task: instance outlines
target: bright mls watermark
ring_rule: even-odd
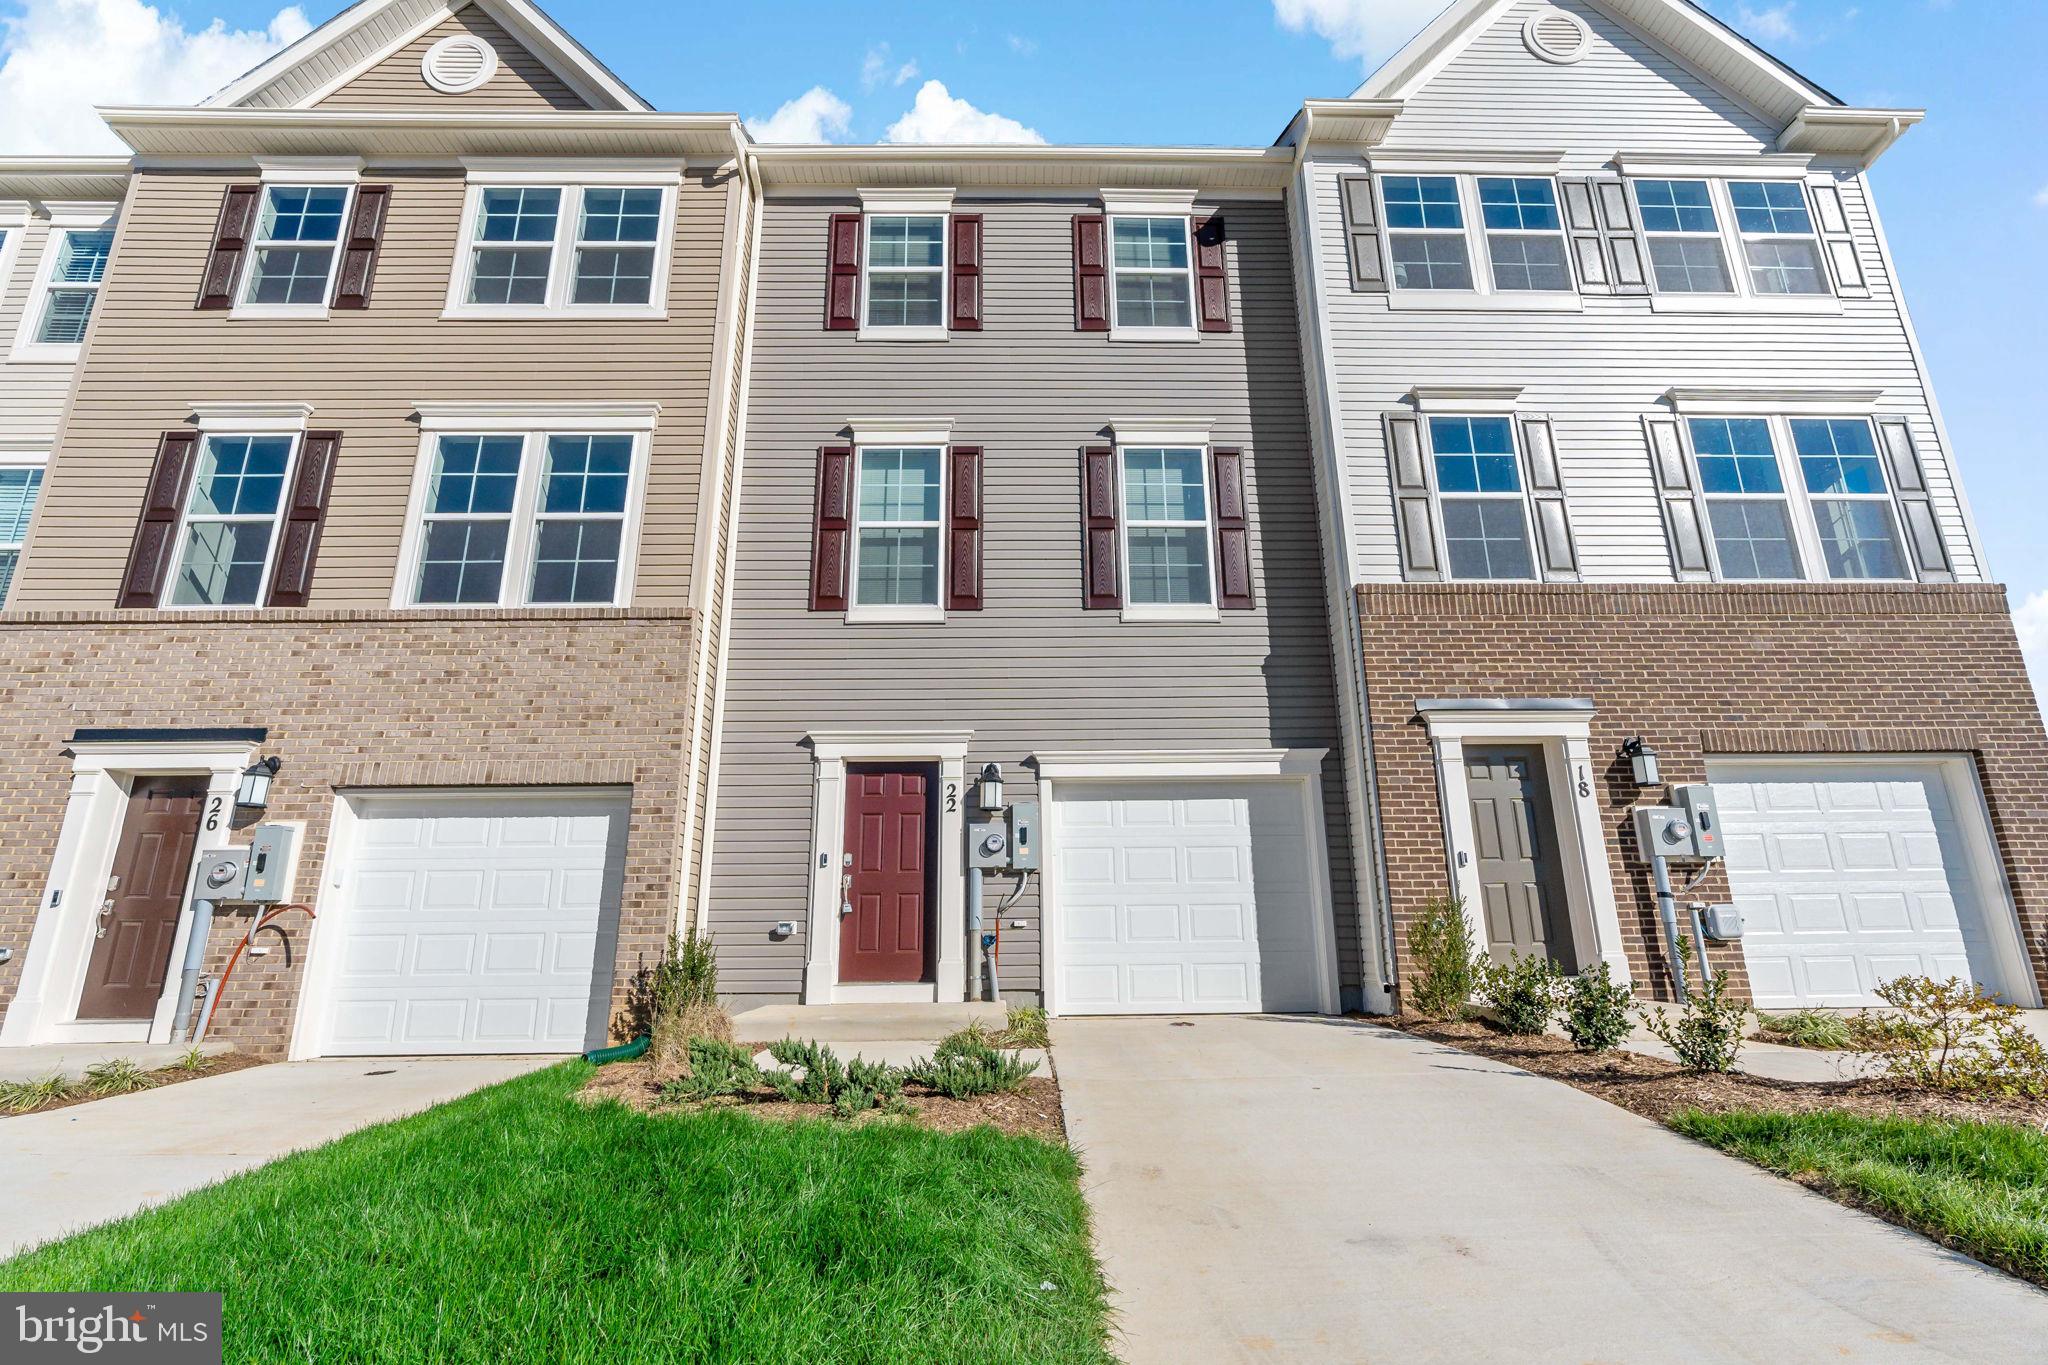
[[[12,1365],[35,1365],[86,1358],[98,1362],[146,1362],[150,1365],[221,1365],[222,1296],[218,1293],[110,1294],[35,1293],[0,1295],[0,1360]]]

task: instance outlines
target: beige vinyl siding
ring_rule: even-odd
[[[1018,799],[1037,795],[1027,758],[1039,751],[1330,748],[1339,745],[1284,211],[1277,201],[1209,204],[1227,219],[1234,331],[1187,344],[1135,343],[1074,331],[1070,219],[1094,200],[960,198],[958,210],[984,214],[985,330],[933,344],[865,341],[823,328],[828,216],[854,203],[790,199],[767,203],[753,345],[741,515],[708,906],[720,950],[722,990],[744,1000],[797,998],[807,949],[814,771],[804,739],[809,730],[973,731],[967,770],[999,760]],[[817,447],[841,441],[848,417],[952,418],[952,441],[984,447],[985,609],[931,625],[848,625],[840,615],[807,611]],[[1103,442],[1108,421],[1141,418],[1213,420],[1213,442],[1245,449],[1257,607],[1207,624],[1130,623],[1081,606],[1080,449]],[[1331,753],[1324,784],[1343,982],[1356,987],[1358,936],[1339,755]],[[1040,932],[1036,889],[1003,917],[1002,970],[1006,993],[1039,992]],[[785,943],[770,937],[780,919],[805,926]]]
[[[1314,168],[1315,218],[1353,511],[1354,569],[1364,582],[1401,578],[1382,417],[1418,385],[1522,385],[1521,412],[1551,415],[1584,577],[1592,582],[1671,581],[1673,575],[1641,422],[1673,387],[1881,389],[1877,411],[1907,418],[1926,468],[1935,508],[1959,579],[1980,578],[1949,454],[1939,439],[1927,391],[1910,344],[1896,284],[1886,270],[1866,178],[1846,172],[1838,180],[1870,295],[1827,313],[1655,312],[1648,297],[1585,297],[1583,313],[1406,311],[1390,307],[1388,296],[1351,292],[1338,178],[1364,170],[1363,160],[1320,156]],[[1533,4],[1515,5],[1412,99],[1386,138],[1389,147],[1536,148],[1564,151],[1566,174],[1602,173],[1616,153],[1754,154],[1761,146],[1760,126],[1726,98],[1587,4],[1565,0],[1593,28],[1593,51],[1577,65],[1554,66],[1526,52],[1519,31]]]
[[[311,53],[304,52],[302,47],[281,60],[275,72],[265,83],[234,101],[234,106],[271,109],[299,107],[310,96],[396,42],[445,8],[441,0],[394,0],[349,31]]]
[[[687,606],[726,196],[725,180],[688,176],[679,192],[667,320],[442,320],[465,189],[459,174],[372,175],[395,186],[368,310],[315,319],[241,319],[193,308],[225,187],[233,178],[209,174],[146,174],[137,186],[96,324],[93,346],[11,604],[18,609],[104,609],[114,605],[160,432],[185,425],[195,401],[292,401],[312,404],[311,428],[341,430],[343,439],[309,604],[318,607],[388,606],[419,447],[415,404],[422,401],[656,401],[663,407],[652,443],[634,604]]]
[[[12,264],[7,278],[0,280],[0,453],[30,449],[46,449],[54,438],[75,367],[65,364],[10,362],[9,355],[20,328],[35,325],[28,313],[34,285],[50,235],[48,220],[32,218],[24,225],[17,219],[7,222],[6,231],[17,241],[0,250],[11,254]]]
[[[410,108],[461,109],[481,112],[589,108],[588,104],[479,5],[470,4],[454,13],[440,24],[313,105],[318,109]],[[434,89],[422,76],[422,60],[429,47],[443,38],[466,32],[487,41],[499,56],[499,67],[491,79],[475,90],[454,96]]]

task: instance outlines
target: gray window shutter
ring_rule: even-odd
[[[1640,294],[1650,292],[1647,250],[1639,231],[1634,205],[1625,182],[1619,179],[1600,179],[1592,182],[1599,213],[1601,231],[1606,240],[1612,272],[1613,291],[1622,294]]]
[[[1880,418],[1877,423],[1882,437],[1894,489],[1920,578],[1924,581],[1949,582],[1955,577],[1933,509],[1923,466],[1909,425],[1904,418]]]
[[[1593,182],[1585,179],[1566,179],[1561,182],[1565,219],[1582,290],[1588,293],[1612,293],[1613,276],[1596,215]]]
[[[1580,576],[1555,444],[1552,420],[1547,417],[1524,417],[1519,421],[1529,472],[1529,490],[1536,533],[1538,559],[1545,581],[1576,581]]]
[[[1408,581],[1436,581],[1444,577],[1432,506],[1432,486],[1422,442],[1420,419],[1408,413],[1389,413],[1385,423],[1403,576]]]
[[[1381,238],[1371,176],[1361,175],[1339,177],[1340,200],[1349,248],[1352,292],[1387,293],[1388,285],[1381,248]]]
[[[1662,506],[1675,575],[1680,581],[1703,580],[1712,577],[1705,537],[1705,515],[1691,463],[1685,452],[1676,418],[1653,416],[1644,419],[1654,478]]]
[[[1838,185],[1831,179],[1814,179],[1808,186],[1814,205],[1816,223],[1822,238],[1823,248],[1833,272],[1838,294],[1850,298],[1869,298],[1870,290],[1850,227],[1843,198]]]

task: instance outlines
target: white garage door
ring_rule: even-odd
[[[1296,783],[1189,782],[1172,784],[1075,784],[1060,790],[1053,802],[1057,1008],[1077,1014],[1311,1011],[1320,1008],[1315,902],[1302,794]]]
[[[571,1053],[602,1043],[608,1018],[626,823],[626,802],[621,796],[547,794],[476,798],[427,796],[367,800],[359,808],[324,1050],[334,1054]]]
[[[1876,1005],[1875,987],[1899,975],[1957,976],[1999,991],[2010,988],[2002,940],[1990,917],[2007,914],[1995,889],[1980,885],[1962,818],[1980,822],[1969,835],[1982,839],[1981,818],[1972,810],[1959,811],[1940,763],[1903,761],[1869,764],[1815,759],[1783,764],[1717,763],[1708,766],[1727,838],[1729,877],[1744,924],[1745,955],[1756,1003],[1764,1008]]]

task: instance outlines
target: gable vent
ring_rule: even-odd
[[[1524,25],[1523,36],[1525,44],[1532,53],[1543,60],[1558,64],[1576,63],[1586,55],[1590,45],[1590,32],[1584,21],[1574,14],[1561,9],[1545,8],[1532,15]]]
[[[429,48],[422,59],[422,74],[428,85],[442,93],[461,94],[479,88],[494,76],[498,67],[498,55],[488,43],[473,35],[461,34],[441,39]]]

